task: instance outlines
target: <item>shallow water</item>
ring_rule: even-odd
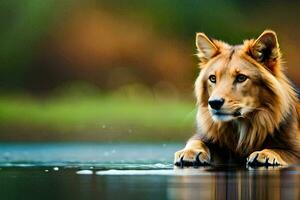
[[[0,199],[273,199],[300,199],[300,166],[294,166],[283,168],[257,168],[259,169],[223,167],[218,168],[206,167],[178,169],[172,167],[173,152],[181,148],[184,144],[112,144],[90,143],[58,143],[36,144],[6,143],[0,145]]]

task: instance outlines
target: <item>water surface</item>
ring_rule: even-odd
[[[250,199],[300,199],[300,166],[291,166],[287,168],[263,168],[253,169],[241,167],[221,167],[217,168],[207,167],[174,169],[172,164],[173,154],[176,150],[181,148],[184,144],[124,144],[82,143],[46,143],[42,144],[2,143],[0,147],[0,199],[131,199]]]

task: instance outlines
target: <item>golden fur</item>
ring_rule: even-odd
[[[201,70],[195,84],[195,91],[198,109],[197,118],[197,134],[190,139],[184,149],[175,153],[175,165],[233,163],[247,163],[251,165],[286,165],[300,162],[300,145],[299,114],[300,109],[297,94],[284,72],[279,46],[275,32],[266,29],[257,39],[246,40],[242,45],[232,46],[221,41],[209,39],[204,33],[198,33],[196,37],[197,55],[200,61],[199,65]],[[226,100],[220,110],[213,110],[208,102],[216,97]],[[213,76],[213,81],[209,80]]]

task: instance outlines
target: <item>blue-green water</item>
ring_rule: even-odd
[[[0,148],[0,199],[103,199],[211,199],[295,199],[300,200],[300,166],[291,166],[287,168],[260,168],[256,169],[224,167],[220,168],[205,167],[196,168],[174,169],[172,163],[174,152],[181,148],[184,144],[131,144],[77,143],[47,143],[41,144],[1,143]]]
[[[44,143],[40,144],[34,143],[29,143],[25,144],[19,143],[0,143],[0,166],[7,167],[11,166],[20,167],[39,167],[43,166],[71,168],[77,168],[88,169],[91,167],[96,168],[101,170],[108,169],[170,169],[173,167],[172,162],[174,152],[183,145],[177,144],[116,144],[98,143]]]

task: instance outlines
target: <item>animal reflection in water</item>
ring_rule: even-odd
[[[179,176],[169,180],[168,191],[168,196],[172,199],[182,199],[186,200],[197,199],[213,199],[217,200],[222,199],[228,199],[232,200],[237,199],[241,199],[245,200],[250,199],[268,199],[273,200],[282,199],[286,200],[291,199],[300,199],[300,172],[282,169],[273,169],[269,170],[263,169],[262,170],[256,169],[257,170],[230,172],[216,172],[206,173],[202,176]],[[296,176],[293,172],[298,173]]]

